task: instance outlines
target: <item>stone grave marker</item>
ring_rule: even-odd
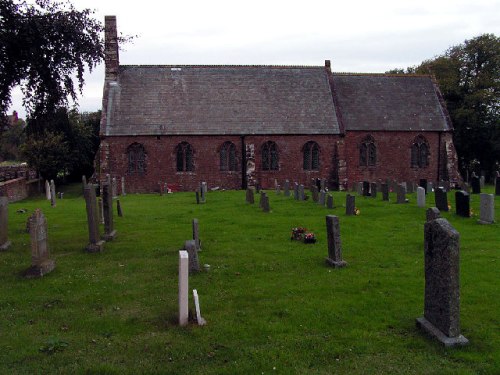
[[[45,190],[46,198],[47,200],[51,200],[51,189],[50,184],[48,180],[45,180]]]
[[[0,251],[6,251],[10,247],[11,243],[8,239],[8,198],[2,195],[0,198]]]
[[[252,188],[247,188],[246,193],[246,202],[250,204],[254,204],[255,203],[254,194],[254,189]]]
[[[123,214],[120,201],[119,199],[116,200],[117,206],[117,213],[118,217],[123,217]]]
[[[195,242],[195,244],[197,251],[201,251],[201,242],[199,236],[199,223],[197,218],[196,218],[192,220],[192,227],[193,239]]]
[[[121,177],[121,194],[124,196],[126,196],[125,178],[126,177]]]
[[[370,182],[366,181],[363,181],[362,186],[362,195],[365,196],[370,196]]]
[[[376,198],[377,194],[377,183],[370,183],[370,195],[372,198]]]
[[[496,196],[500,196],[500,177],[495,177],[495,194]]]
[[[407,203],[406,196],[406,188],[405,184],[401,183],[403,184],[399,184],[397,188],[397,204],[402,204]]]
[[[261,206],[263,211],[267,213],[270,212],[269,199],[269,198],[265,192],[263,192],[261,193],[262,201],[262,206]]]
[[[433,182],[428,182],[427,187],[427,192],[433,192],[434,190],[434,186]]]
[[[102,237],[105,241],[111,241],[115,238],[116,234],[116,230],[114,229],[113,214],[113,202],[112,191],[110,191],[110,186],[106,182],[103,186],[103,203],[104,225],[104,233]]]
[[[426,210],[426,221],[428,222],[436,219],[441,217],[439,209],[435,207],[431,207]]]
[[[278,184],[277,184],[275,189],[276,191],[276,195],[280,195],[281,193],[281,186]]]
[[[199,326],[202,326],[206,324],[206,321],[201,315],[199,300],[199,297],[196,289],[193,289],[193,298],[195,306],[196,316],[197,322]]]
[[[342,260],[342,252],[340,236],[340,229],[339,220],[337,216],[333,215],[327,215],[326,218],[327,235],[328,245],[328,258],[326,258],[326,263],[333,267],[338,268],[344,267],[348,264]]]
[[[456,214],[463,217],[469,218],[470,216],[470,198],[469,194],[464,191],[456,191],[455,194]]]
[[[311,190],[312,198],[313,202],[315,202],[317,203],[319,199],[318,189],[317,186],[313,186]]]
[[[32,216],[29,218],[30,224],[29,223],[31,243],[32,264],[30,268],[24,272],[24,277],[29,278],[34,278],[41,277],[49,273],[55,269],[55,261],[50,258],[47,236],[48,236],[47,229],[47,221],[40,209],[36,209]]]
[[[112,178],[112,183],[111,188],[112,198],[116,198],[118,196],[117,191],[117,182],[115,177]]]
[[[196,203],[199,204],[200,204],[200,194],[198,190],[195,191]]]
[[[480,183],[480,187],[482,190],[485,186],[485,176],[483,175],[481,175],[479,179]]]
[[[439,187],[435,189],[435,204],[437,208],[441,211],[446,211],[447,213],[448,209],[449,211],[448,204],[447,194],[443,187]]]
[[[288,179],[286,181],[285,179],[284,190],[284,195],[287,197],[291,196],[290,195],[290,183]]]
[[[382,196],[382,200],[385,201],[389,201],[389,185],[385,183],[384,182],[381,186]]]
[[[324,177],[322,180],[321,178],[320,187],[320,191],[322,190],[326,191],[327,185],[326,187],[327,183],[327,181]]]
[[[471,181],[472,194],[480,194],[481,192],[480,180],[479,177],[475,176],[473,176],[472,175],[470,183]]]
[[[417,186],[417,206],[423,208],[426,206],[426,197],[425,190],[423,187],[419,186],[418,188]]]
[[[481,224],[493,224],[495,220],[494,202],[494,198],[493,194],[489,194],[481,193],[480,196],[480,217],[478,221]]]
[[[83,190],[87,184],[87,180],[85,175],[82,175],[82,182]]]
[[[363,182],[358,182],[357,187],[357,194],[361,196],[363,195]]]
[[[179,326],[185,326],[188,324],[189,310],[189,302],[188,298],[189,290],[189,256],[187,251],[182,251],[182,249],[179,253],[179,280],[178,284],[179,290]]]
[[[327,209],[333,209],[334,207],[334,200],[332,195],[328,193],[326,201],[326,205]]]
[[[347,194],[346,197],[346,215],[348,216],[355,215],[355,196],[353,196],[349,194]]]
[[[98,214],[97,212],[98,217],[98,221],[100,224],[104,224],[104,212],[102,198],[98,198],[97,200],[98,210]]]
[[[295,182],[294,185],[294,196],[295,200],[299,200],[299,186],[297,182]]]
[[[56,207],[56,190],[54,180],[51,180],[50,183],[50,192],[51,196],[50,198],[52,207]]]
[[[189,274],[200,271],[200,267],[198,257],[198,249],[197,251],[195,240],[186,240],[184,244],[184,249],[182,249],[187,251],[189,256]]]
[[[89,252],[102,252],[104,249],[104,241],[100,240],[99,235],[99,226],[98,219],[96,198],[95,193],[95,188],[92,184],[88,184],[84,190],[84,195],[86,204],[87,218],[88,227],[89,233],[89,243],[85,249]]]
[[[325,206],[325,202],[326,194],[325,190],[321,190],[319,195],[318,204],[322,206]]]
[[[301,184],[299,186],[299,200],[304,201],[305,199],[305,195],[304,186],[305,185]]]
[[[425,279],[424,316],[416,320],[417,326],[432,337],[438,340],[447,347],[468,344],[468,340],[460,333],[460,318],[459,255],[459,234],[443,217],[427,222],[424,226]]]

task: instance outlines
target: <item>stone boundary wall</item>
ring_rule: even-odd
[[[14,165],[16,166],[0,166],[0,182],[3,182],[23,177],[30,180],[38,178],[35,170],[33,170],[26,166]]]
[[[4,182],[0,182],[0,196],[6,196],[10,202],[15,202],[26,198],[30,196],[38,194],[38,179],[34,179],[28,180],[24,177],[14,179]]]

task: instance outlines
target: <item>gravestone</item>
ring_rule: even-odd
[[[407,203],[406,196],[406,187],[404,183],[397,185],[397,204],[402,204]]]
[[[342,252],[340,236],[340,229],[339,220],[337,216],[333,215],[327,215],[326,218],[327,238],[328,242],[328,258],[326,258],[326,263],[336,268],[346,267],[347,263],[342,260]]]
[[[208,187],[206,182],[201,182],[200,189],[200,199],[202,203],[205,203],[206,201],[206,194],[208,190]]]
[[[82,182],[83,190],[87,184],[87,180],[85,175],[82,175]]]
[[[466,345],[468,341],[460,332],[460,318],[459,255],[459,234],[443,217],[427,222],[424,226],[425,280],[424,316],[416,320],[417,326],[431,336],[446,346]]]
[[[428,222],[436,219],[441,217],[439,209],[435,207],[430,207],[432,208],[428,208],[426,212],[426,221]]]
[[[441,211],[446,211],[447,213],[448,209],[449,211],[448,204],[447,194],[443,187],[439,187],[434,190],[435,195],[435,206]]]
[[[195,240],[186,240],[184,244],[184,250],[188,251],[189,259],[189,274],[195,273],[200,271],[200,267],[198,257],[198,249],[197,251]]]
[[[199,191],[195,191],[196,203],[199,204],[200,204],[200,195]]]
[[[480,194],[481,192],[480,180],[479,177],[475,176],[474,175],[471,179],[471,182],[472,194]]]
[[[423,187],[419,186],[418,188],[417,186],[417,206],[422,208],[426,206],[426,197],[425,190]]]
[[[365,196],[369,196],[370,194],[370,183],[367,181],[363,181],[362,186],[362,195]]]
[[[389,185],[385,183],[384,182],[381,186],[382,196],[382,200],[385,201],[389,201]]]
[[[11,243],[8,239],[8,198],[3,196],[0,199],[0,251],[5,251],[10,247]]]
[[[117,196],[117,182],[115,177],[112,178],[112,183],[111,188],[112,198],[116,198]]]
[[[357,194],[361,196],[363,195],[363,182],[358,182],[357,187]]]
[[[260,193],[261,188],[260,183],[256,182],[255,185],[255,187],[256,193]]]
[[[98,198],[97,200],[98,208],[98,222],[102,224],[104,224],[104,214],[102,198]]]
[[[325,190],[321,190],[319,195],[318,204],[322,206],[325,206],[325,202],[326,194]]]
[[[50,184],[48,180],[46,180],[45,183],[45,190],[46,198],[47,200],[51,200],[51,189]]]
[[[455,194],[456,214],[463,217],[469,218],[470,216],[470,198],[469,194],[464,191],[456,191]]]
[[[485,186],[485,176],[483,175],[481,175],[479,179],[480,181],[480,187],[482,190]]]
[[[189,304],[188,296],[189,292],[188,285],[189,287],[189,256],[187,251],[182,251],[182,249],[179,253],[179,282],[178,280],[179,294],[178,298],[179,306],[179,326],[185,326],[188,324],[189,310],[188,308]]]
[[[250,204],[254,204],[255,201],[254,196],[254,189],[252,188],[247,188],[246,193],[246,202]]]
[[[496,196],[500,196],[500,177],[496,177],[495,180],[495,194]]]
[[[63,199],[64,195],[64,192],[59,192],[58,195],[59,199]]]
[[[260,194],[259,199],[259,207],[262,208],[263,208],[264,197],[266,196],[265,192],[263,190]]]
[[[115,238],[116,234],[116,230],[114,229],[113,214],[113,201],[112,192],[112,188],[106,182],[103,186],[103,204],[104,226],[104,233],[102,239],[106,241],[111,241]]]
[[[193,300],[195,305],[195,309],[197,322],[199,326],[202,326],[206,324],[206,321],[201,315],[199,300],[199,297],[196,289],[193,289]]]
[[[269,198],[265,192],[262,192],[261,197],[262,195],[262,206],[261,206],[263,211],[267,213],[270,212],[269,199]]]
[[[281,187],[278,183],[278,185],[276,185],[276,195],[280,195],[281,193]]]
[[[425,193],[427,193],[428,186],[427,185],[427,179],[420,179],[419,182],[419,186],[423,188],[424,188]]]
[[[118,217],[123,217],[123,214],[120,201],[119,199],[116,200],[117,206],[117,213]]]
[[[327,209],[333,209],[334,207],[334,203],[333,196],[330,194],[327,195],[326,205]]]
[[[40,209],[36,209],[32,216],[30,217],[29,222],[31,244],[32,264],[30,268],[24,272],[24,277],[29,278],[34,278],[41,277],[49,273],[55,269],[55,261],[50,258],[47,236],[47,221]]]
[[[300,184],[299,187],[299,200],[304,201],[305,199],[304,185],[302,184]]]
[[[121,177],[121,194],[124,196],[126,196],[125,179],[125,177]]]
[[[295,182],[294,185],[294,196],[295,200],[299,200],[299,186],[297,182]]]
[[[322,178],[324,179],[321,179],[320,186],[320,191],[322,190],[326,191],[327,185],[326,187],[327,183],[326,179]]]
[[[192,220],[192,227],[193,239],[195,242],[196,249],[199,251],[201,251],[201,242],[199,236],[199,223],[197,218],[196,218]]]
[[[290,196],[290,184],[289,180],[285,180],[284,189],[284,194],[287,198],[288,197]]]
[[[96,197],[95,192],[95,188],[92,184],[88,184],[84,190],[84,196],[86,204],[87,218],[88,227],[89,235],[89,243],[85,249],[86,251],[91,252],[102,252],[104,249],[104,241],[100,240],[99,235],[99,227],[97,209]]]
[[[481,224],[493,224],[495,220],[494,202],[494,198],[493,194],[489,194],[481,193],[480,196],[480,217],[478,221]]]
[[[370,194],[372,198],[376,198],[377,194],[377,183],[371,183],[370,186]]]
[[[51,205],[52,207],[56,207],[56,190],[54,180],[51,180],[50,185],[50,191],[51,195],[50,199],[51,201]]]
[[[349,194],[347,194],[346,197],[346,215],[348,216],[355,215],[355,196],[353,196]]]
[[[318,189],[317,186],[313,186],[311,190],[312,196],[312,200],[317,203],[319,199]]]

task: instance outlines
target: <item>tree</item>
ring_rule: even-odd
[[[4,160],[14,160],[18,161],[21,160],[21,152],[20,147],[25,139],[25,134],[24,132],[25,122],[20,119],[13,123],[0,132],[0,158]]]
[[[483,34],[456,46],[451,47],[442,55],[425,61],[418,66],[395,70],[390,73],[404,73],[433,74],[436,78],[446,103],[454,128],[454,140],[460,160],[460,169],[464,171],[475,166],[481,170],[490,171],[498,167],[500,160],[500,38],[492,34]]]
[[[83,74],[86,67],[91,71],[104,57],[104,45],[101,35],[104,26],[92,17],[93,12],[89,9],[77,10],[69,3],[52,3],[48,0],[36,0],[34,4],[28,4],[24,1],[12,0],[0,0],[0,119],[4,119],[6,111],[11,103],[11,92],[14,87],[20,85],[24,96],[24,104],[29,115],[53,112],[59,107],[67,105],[70,96],[76,104],[77,92],[81,92],[84,82]],[[77,89],[75,86],[74,77],[77,83]]]

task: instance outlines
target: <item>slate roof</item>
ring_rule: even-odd
[[[437,89],[429,76],[362,74],[344,74],[334,73],[333,78],[336,101],[345,130],[380,131],[446,131],[451,130],[452,126]]]
[[[110,86],[105,135],[216,135],[227,134],[238,135],[249,134],[340,134],[339,126],[327,73],[324,67],[231,66],[120,66],[118,82]]]

